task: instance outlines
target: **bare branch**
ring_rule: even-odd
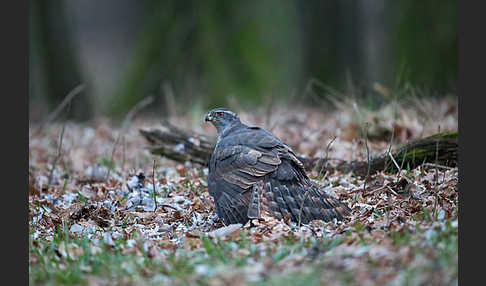
[[[435,194],[434,212],[433,211],[434,216],[436,215],[439,197],[438,192],[438,176],[439,178],[438,169],[438,150],[440,137],[439,140],[436,141],[435,160],[435,182],[434,186],[435,190]],[[438,127],[438,133],[440,133],[440,124]]]
[[[367,172],[364,183],[363,190],[365,193],[366,191],[366,184],[369,178],[370,172],[370,159],[368,143],[368,122],[366,122],[365,127],[366,125],[365,134],[365,142],[367,154],[367,163],[368,165]]]
[[[59,139],[58,147],[56,156],[54,159],[54,161],[51,168],[48,180],[47,189],[49,189],[50,185],[51,185],[54,171],[58,163],[60,158],[61,158],[62,151],[63,135],[64,137],[65,128],[67,121],[67,120],[63,123]],[[69,103],[67,112],[69,112],[70,108],[71,105]]]
[[[388,154],[392,152],[391,151],[394,139],[395,131],[394,124],[393,122],[392,131],[392,132],[389,145],[387,152]],[[388,168],[388,163],[387,159],[389,158],[385,157],[385,167],[384,171],[386,172]]]
[[[84,84],[80,84],[70,91],[60,104],[59,104],[53,112],[49,114],[45,120],[39,125],[38,129],[34,132],[34,136],[38,135],[41,132],[45,125],[46,125],[52,121],[57,118],[60,113],[74,98],[76,96],[80,93],[85,89],[85,85]]]
[[[395,160],[391,152],[388,152],[388,154],[392,161],[395,165],[398,171],[400,172],[400,167],[399,167],[397,162]]]
[[[62,127],[59,139],[59,142],[56,156],[52,165],[49,176],[47,185],[47,189],[49,189],[50,186],[52,181],[54,171],[61,156],[63,139],[65,128],[66,123],[64,123]]]
[[[156,162],[154,158],[153,165],[153,176],[152,180],[153,186],[153,197],[155,206],[154,208],[154,212],[155,212],[157,208],[156,191],[156,183],[155,178]]]
[[[452,170],[455,169],[455,168],[442,165],[430,163],[426,163],[423,165],[428,166],[430,166],[431,167],[444,169],[448,170]]]
[[[116,148],[119,142],[121,137],[125,134],[126,130],[128,127],[134,116],[142,109],[153,102],[154,101],[154,97],[152,96],[148,96],[142,100],[132,107],[132,108],[127,114],[124,120],[121,128],[115,141],[113,146],[112,151],[110,162],[110,167],[108,170],[105,180],[108,180],[110,175],[111,167],[114,161],[114,155],[116,151]]]
[[[335,135],[334,137],[328,144],[326,148],[326,153],[324,161],[321,166],[320,170],[318,174],[318,176],[319,178],[322,172],[325,168],[324,169],[324,164],[325,162],[327,168],[328,162],[327,164],[328,160],[328,156],[330,147],[337,137]]]

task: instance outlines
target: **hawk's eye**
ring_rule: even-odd
[[[218,112],[215,114],[219,117],[223,117],[224,113],[223,115],[223,112]]]

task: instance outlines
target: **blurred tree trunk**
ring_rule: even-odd
[[[46,102],[48,111],[52,111],[74,87],[82,83],[82,79],[77,57],[70,35],[69,27],[64,9],[64,1],[30,1],[30,31],[31,35],[30,48],[30,76],[29,99],[41,104]],[[77,120],[86,120],[90,118],[91,114],[90,102],[88,97],[84,95],[80,95],[73,100],[69,116],[69,118]],[[40,114],[37,116],[46,116]],[[36,106],[31,105],[31,108]]]
[[[143,2],[147,19],[141,29],[134,55],[120,85],[114,96],[116,100],[111,106],[110,114],[120,117],[135,103],[149,94],[165,95],[168,85],[181,103],[193,99],[194,95],[206,94],[205,106],[230,104],[229,96],[244,100],[260,102],[264,96],[274,92],[278,94],[295,87],[301,76],[301,58],[299,28],[295,6],[292,1],[255,1],[230,2],[221,0],[199,1],[156,1],[152,0]],[[165,113],[169,113],[166,102],[161,102],[165,107]],[[196,85],[193,89],[189,88],[193,79]],[[193,100],[192,107],[197,104]],[[184,105],[184,111],[189,109]],[[165,100],[161,96],[158,100]]]
[[[359,49],[361,61],[361,68],[356,71],[362,75],[362,80],[370,85],[374,82],[387,83],[384,72],[385,64],[388,60],[386,33],[388,25],[385,13],[385,5],[384,0],[374,0],[372,6],[368,0],[360,0],[357,1],[359,17],[358,30],[360,35],[359,39],[360,43],[360,47]]]

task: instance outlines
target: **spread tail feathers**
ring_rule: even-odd
[[[307,223],[314,219],[329,221],[335,218],[339,220],[350,214],[350,209],[344,204],[323,192],[320,192],[318,188],[314,186],[290,185],[281,184],[274,181],[263,184],[255,184],[252,189],[251,199],[247,213],[248,218],[259,218],[263,210],[265,210],[272,214],[276,219],[289,219],[295,222]]]

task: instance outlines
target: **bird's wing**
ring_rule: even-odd
[[[277,171],[276,176],[281,180],[306,179],[304,167],[291,149],[280,141],[277,137],[265,130],[257,127],[251,127],[226,139],[215,151],[213,155],[214,169],[210,170],[213,174],[212,179],[219,182],[212,190],[215,198],[218,202],[222,216],[231,217],[226,219],[231,221],[240,214],[250,218],[260,217],[262,205],[262,195],[271,190],[263,186],[262,182],[265,175]],[[293,168],[279,168],[283,159],[293,163]]]
[[[257,190],[256,185],[261,182],[264,176],[276,170],[281,163],[278,151],[274,148],[276,145],[281,144],[280,140],[263,133],[256,130],[248,130],[243,134],[237,134],[231,138],[227,138],[220,146],[216,148],[212,157],[213,167],[210,171],[210,179],[209,183],[213,186],[210,190],[216,201],[218,213],[226,223],[232,223],[246,221],[249,217],[253,217],[259,213],[253,206],[255,202],[253,194]],[[254,205],[258,207],[258,202]]]
[[[259,217],[262,209],[268,211],[278,218],[288,217],[295,221],[307,222],[313,219],[321,219],[328,221],[334,218],[340,219],[349,212],[348,208],[335,199],[320,191],[313,185],[307,176],[303,165],[297,158],[291,148],[282,143],[278,138],[264,130],[255,128],[248,132],[243,132],[231,138],[224,144],[220,145],[214,153],[214,168],[210,170],[212,174],[210,182],[219,182],[211,189],[217,202],[218,212],[226,223],[232,223],[245,221],[249,218]]]
[[[233,145],[226,147],[214,154],[215,158],[215,178],[219,179],[220,178],[228,183],[236,185],[245,190],[250,188],[254,184],[261,180],[261,178],[267,174],[276,170],[281,161],[277,153],[271,150],[257,150],[247,146],[241,145]]]

